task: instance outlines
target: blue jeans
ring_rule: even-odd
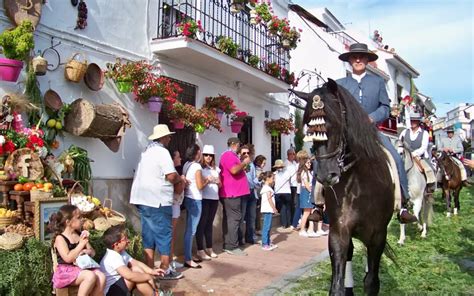
[[[168,256],[170,253],[172,234],[172,206],[161,206],[158,208],[141,205],[137,205],[137,206],[141,221],[143,245],[144,249],[158,250],[160,254]]]
[[[263,217],[262,237],[262,246],[268,246],[271,244],[270,237],[270,233],[272,225],[272,213],[262,213]]]
[[[202,207],[202,200],[196,200],[186,197],[185,197],[184,201],[184,205],[186,209],[187,213],[186,222],[186,227],[184,237],[184,245],[185,261],[192,261],[192,248],[193,238],[196,233],[197,227],[199,223],[201,215]]]
[[[400,156],[395,148],[390,141],[389,138],[381,133],[379,133],[379,136],[381,141],[383,145],[390,153],[394,159],[397,169],[399,176],[402,193],[405,200],[405,202],[410,198],[409,193],[408,180],[407,176],[401,156]]]
[[[247,207],[245,220],[246,222],[246,228],[245,239],[246,243],[250,243],[251,244],[255,243],[254,239],[255,233],[255,227],[256,213],[257,201],[254,190],[251,190],[250,196],[247,202]]]
[[[300,208],[299,199],[299,194],[297,194],[296,198],[295,209],[292,221],[292,225],[295,229],[298,225],[298,222],[301,217],[302,213],[302,209]]]

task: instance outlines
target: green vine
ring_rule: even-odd
[[[25,90],[25,94],[28,98],[32,104],[39,108],[39,109],[32,110],[29,112],[28,119],[30,126],[35,126],[39,121],[41,117],[41,113],[44,108],[43,105],[43,100],[35,72],[30,62],[27,68],[27,76]]]

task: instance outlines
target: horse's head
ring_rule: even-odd
[[[402,141],[398,139],[396,141],[397,150],[401,157],[403,161],[405,169],[406,170],[410,169],[413,165],[413,158],[411,153],[408,147],[405,142]]]
[[[306,93],[293,91],[297,96],[303,99],[307,102],[303,118],[305,133],[304,142],[313,142],[313,151],[318,162],[317,173],[317,180],[325,186],[331,186],[337,184],[342,173],[342,168],[344,165],[344,155],[345,145],[344,130],[346,122],[345,117],[346,110],[338,94],[338,87],[335,81],[329,79],[327,83],[320,88],[314,90],[310,93]]]

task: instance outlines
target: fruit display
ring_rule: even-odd
[[[84,195],[80,193],[76,193],[71,195],[71,204],[77,206],[81,212],[89,212],[95,209],[96,207],[95,203],[93,201],[93,197]]]
[[[15,225],[10,225],[5,228],[5,232],[16,233],[21,235],[25,237],[29,237],[34,235],[34,232],[32,228],[27,226],[24,224],[17,224]]]
[[[2,181],[6,181],[10,179],[9,177],[4,170],[0,170],[0,180]]]
[[[4,208],[0,208],[0,218],[9,218],[16,217],[16,211],[8,210]]]

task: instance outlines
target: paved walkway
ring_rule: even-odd
[[[183,269],[184,278],[177,281],[169,281],[161,284],[164,289],[171,289],[174,295],[253,295],[257,294],[264,295],[272,295],[289,284],[288,277],[297,278],[311,267],[319,259],[327,257],[327,236],[319,238],[309,238],[299,237],[298,232],[285,230],[279,231],[273,228],[272,241],[278,248],[270,252],[261,250],[259,245],[248,245],[245,249],[249,256],[233,256],[222,252],[218,252],[219,257],[210,261],[201,262],[202,269]]]

